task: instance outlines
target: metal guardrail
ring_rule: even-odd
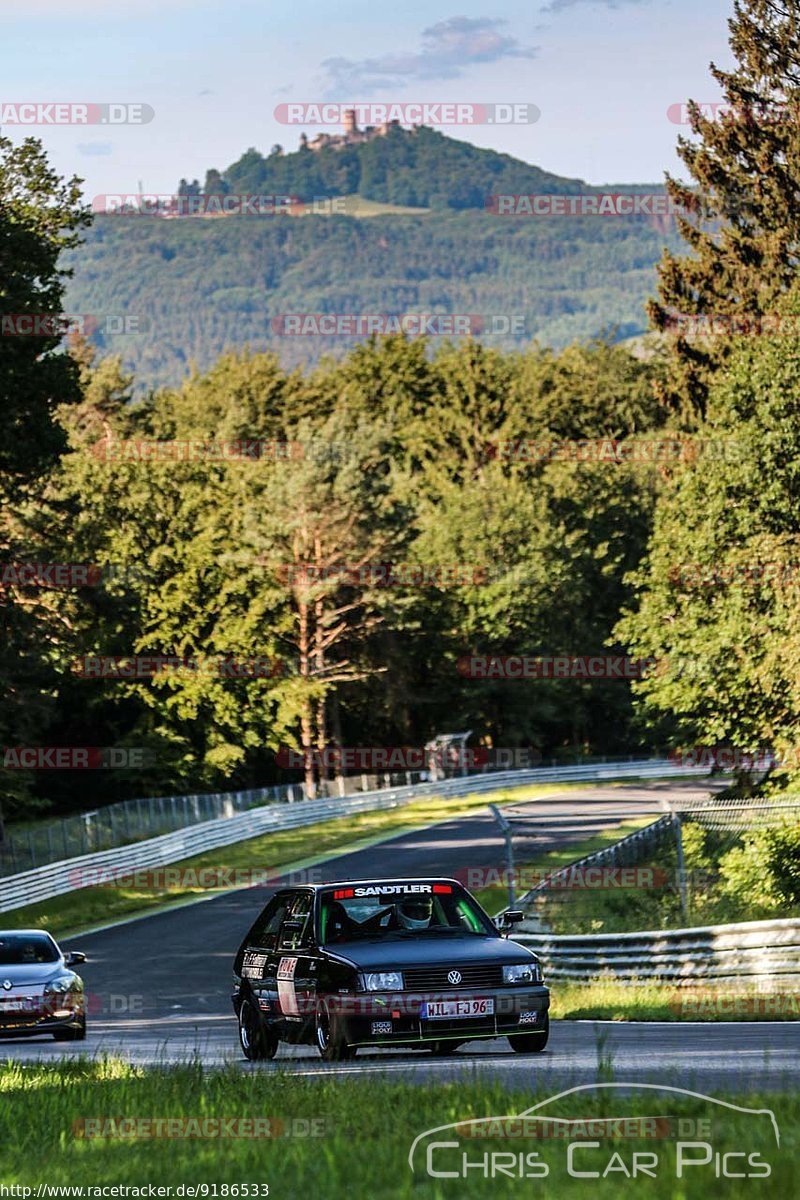
[[[56,819],[38,821],[20,827],[6,826],[4,840],[0,841],[0,876],[17,874],[51,863],[145,840],[220,817],[229,817],[267,804],[290,803],[309,799],[303,782],[220,793],[177,795],[120,801]],[[423,783],[431,777],[427,771],[381,771],[319,781],[315,798],[335,798]],[[471,776],[492,773],[493,768],[483,767],[478,771],[462,772]],[[588,758],[575,765],[593,766],[606,760]],[[547,764],[539,762],[536,769],[545,769]],[[553,760],[550,767],[562,765]]]
[[[796,991],[800,981],[800,919],[793,918],[671,930],[572,935],[558,935],[543,931],[525,932],[527,926],[536,928],[537,916],[533,910],[514,940],[527,944],[540,956],[547,977],[583,983],[598,977],[630,982],[669,982],[681,987],[703,980],[718,983],[786,985]],[[561,867],[528,891],[518,903],[530,911],[548,890],[569,882],[570,876],[592,866],[627,866],[641,860],[643,852],[654,849],[674,836],[674,813],[670,813],[608,847]],[[758,825],[781,820],[799,807],[797,801],[784,798],[776,801],[728,798],[700,804],[674,805],[674,812],[684,818],[698,819],[713,828],[739,828],[743,821]]]
[[[582,935],[517,934],[514,939],[528,946],[541,957],[546,979],[585,982],[591,979],[606,978],[630,982],[669,982],[678,987],[696,985],[698,981],[719,984],[786,986],[796,993],[800,980],[800,918],[783,919],[672,930]]]
[[[341,797],[264,805],[229,817],[223,817],[140,842],[60,861],[0,879],[0,911],[8,911],[88,886],[98,871],[114,872],[158,868],[195,855],[274,831],[296,828],[348,814],[392,808],[426,796],[452,797],[528,786],[536,783],[589,782],[630,778],[664,779],[708,776],[707,767],[688,769],[666,759],[518,770],[444,780]]]
[[[163,834],[219,818],[227,818],[266,804],[289,803],[306,798],[301,784],[288,784],[222,793],[156,797],[121,801],[54,820],[46,820],[18,828],[6,828],[6,840],[0,843],[0,876],[17,874],[49,863],[151,839]],[[356,780],[348,778],[343,795],[372,789],[362,785],[363,776]]]

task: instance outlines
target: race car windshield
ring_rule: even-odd
[[[50,938],[45,935],[32,935],[4,934],[0,937],[0,966],[6,966],[57,962],[59,956],[55,945]]]
[[[496,936],[496,931],[466,893],[453,889],[436,893],[392,892],[388,886],[386,891],[370,895],[354,895],[352,889],[343,888],[323,895],[320,918],[322,943],[329,943],[362,940],[385,940],[416,936],[433,937]]]

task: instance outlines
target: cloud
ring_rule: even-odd
[[[96,142],[81,143],[77,145],[78,152],[83,155],[90,156],[100,156],[112,154],[113,150],[112,143],[95,141]]]
[[[434,24],[422,32],[420,50],[416,53],[388,54],[380,57],[357,60],[341,57],[327,59],[321,64],[325,71],[324,86],[326,96],[333,99],[343,95],[360,97],[389,88],[399,88],[410,82],[456,79],[462,77],[469,66],[496,62],[510,58],[532,59],[537,55],[537,48],[522,45],[514,38],[503,33],[499,28],[507,23],[501,19],[457,16]]]
[[[624,4],[639,3],[648,3],[650,0],[551,0],[551,2],[541,11],[545,13],[555,13],[573,8],[580,4],[599,4],[609,8],[615,9],[620,7]]]

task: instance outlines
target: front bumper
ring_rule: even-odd
[[[31,998],[23,1006],[11,1007],[16,997],[7,997],[5,1007],[0,997],[0,1039],[49,1033],[63,1028],[76,1029],[80,1028],[86,1018],[83,995],[71,995],[62,1000],[60,996],[37,997]]]
[[[549,989],[543,985],[524,985],[519,987],[509,986],[502,989],[458,990],[425,994],[415,993],[374,994],[329,998],[329,1006],[338,1019],[345,1040],[352,1045],[402,1045],[425,1044],[445,1040],[463,1041],[542,1031],[546,1028],[550,999]],[[430,1001],[488,999],[493,1001],[492,1015],[425,1019],[423,1005]]]

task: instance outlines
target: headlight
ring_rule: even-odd
[[[76,980],[76,976],[61,976],[45,984],[44,991],[44,995],[62,994],[74,989]]]
[[[402,990],[403,986],[402,974],[399,972],[379,972],[375,973],[368,973],[363,976],[364,984],[364,990],[373,991]]]
[[[536,962],[514,965],[507,965],[503,967],[503,979],[505,984],[530,983],[536,983],[541,981],[541,969]]]

